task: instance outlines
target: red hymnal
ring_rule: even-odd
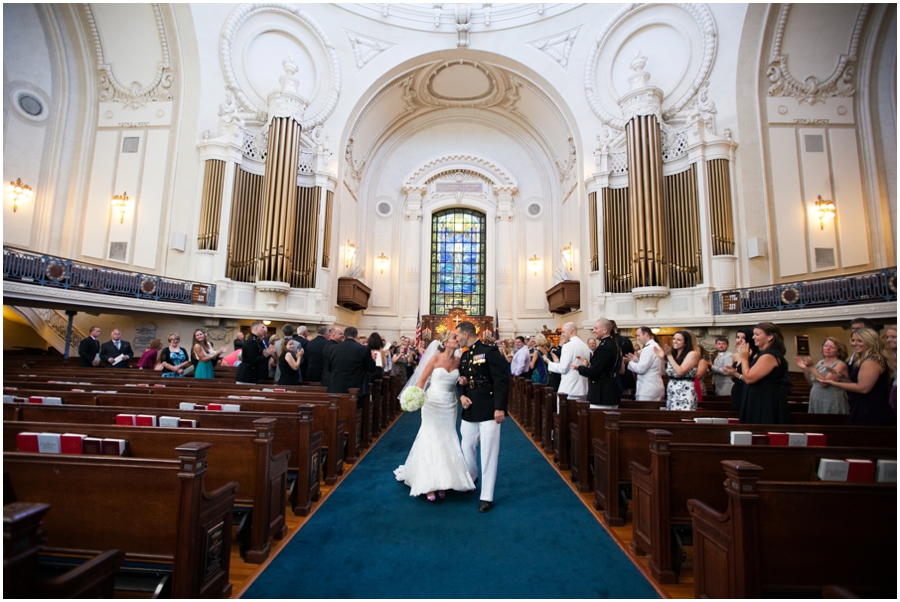
[[[66,433],[66,434],[61,435],[61,454],[83,454],[83,442],[87,435],[79,434]]]
[[[83,453],[89,455],[102,455],[102,439],[93,437],[86,437],[83,441]]]
[[[166,388],[166,385],[162,384],[154,384],[153,387],[156,388]]]
[[[869,460],[853,459],[847,459],[849,467],[847,478],[847,482],[874,482],[875,476],[875,463]]]
[[[153,427],[157,426],[157,417],[153,415],[136,415],[136,426],[148,426]]]
[[[222,411],[222,404],[208,404],[207,409],[210,411]]]
[[[115,418],[115,424],[118,425],[134,426],[136,423],[136,416],[129,414],[118,414]]]
[[[789,446],[789,435],[786,433],[768,432],[767,434],[769,438],[769,444],[772,446]]]
[[[38,437],[38,433],[34,432],[22,432],[17,434],[17,450],[21,452],[39,452]]]
[[[102,455],[118,455],[120,456],[124,454],[127,442],[127,441],[123,439],[105,438],[102,441]]]
[[[825,434],[817,433],[806,433],[807,437],[807,446],[826,446],[827,437]]]
[[[43,397],[39,396],[32,396],[28,398],[28,402],[34,404],[42,404],[43,402]]]

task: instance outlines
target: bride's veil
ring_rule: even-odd
[[[406,389],[412,386],[416,386],[425,368],[432,357],[438,353],[439,353],[438,348],[441,343],[437,340],[433,340],[428,347],[420,360],[418,365],[413,374],[404,386],[400,393],[400,397]],[[428,385],[426,382],[426,389]]]

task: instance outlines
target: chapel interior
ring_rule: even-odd
[[[363,334],[378,332],[389,342],[421,332],[427,340],[465,318],[503,338],[555,333],[571,321],[586,341],[597,318],[613,319],[625,337],[644,325],[665,336],[687,327],[712,352],[717,338],[766,320],[781,326],[792,371],[794,355],[818,354],[827,336],[849,340],[851,319],[862,315],[884,326],[896,323],[897,191],[897,4],[630,4],[614,3],[294,4],[6,3],[3,7],[3,349],[6,357],[38,353],[72,356],[92,326],[119,331],[139,355],[154,340],[205,328],[218,349],[259,319],[280,336],[282,325],[355,327]]]

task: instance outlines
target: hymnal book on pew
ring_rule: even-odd
[[[222,411],[222,404],[212,403],[207,405],[207,409],[210,411]]]
[[[197,421],[190,419],[179,419],[178,423],[178,427],[183,428],[197,428]]]
[[[788,433],[768,432],[767,435],[769,438],[769,445],[774,446],[789,446],[789,437]]]
[[[86,437],[83,441],[83,453],[89,455],[102,455],[102,439],[93,437]]]
[[[154,384],[153,387],[156,388],[166,388],[166,385],[164,384]]]
[[[807,437],[805,433],[800,433],[788,432],[788,446],[807,446]]]
[[[38,436],[39,453],[46,453],[59,454],[61,441],[59,433],[40,433]]]
[[[148,387],[151,386],[147,383],[137,383],[136,387]]]
[[[39,434],[35,432],[22,432],[17,434],[17,450],[21,452],[32,452],[36,453],[39,452],[38,436]]]
[[[884,482],[897,483],[897,465],[896,460],[889,460],[882,459],[877,460],[875,478],[876,482]]]
[[[751,445],[752,443],[753,434],[748,431],[730,431],[730,441],[732,445]]]
[[[136,426],[140,426],[157,427],[157,417],[154,415],[136,415]]]
[[[759,434],[752,434],[752,440],[751,445],[770,445],[770,440],[767,435]]]
[[[222,410],[226,412],[240,412],[242,407],[238,404],[222,404]]]
[[[180,402],[179,407],[179,409],[184,410],[192,410],[195,408],[195,404],[190,402]]]
[[[59,397],[43,397],[43,405],[62,405],[62,399]]]
[[[875,472],[876,468],[875,463],[870,460],[858,459],[847,459],[848,467],[847,482],[874,482],[875,478]]]
[[[282,393],[286,392],[286,389],[280,388],[276,388],[272,391],[278,393]]]
[[[101,446],[103,456],[104,455],[116,455],[120,456],[124,454],[127,446],[127,441],[123,439],[109,438],[103,438]]]
[[[807,437],[807,446],[826,446],[827,438],[826,434],[818,433],[805,433]]]
[[[28,398],[28,402],[32,404],[42,404],[43,402],[43,397],[39,396],[31,396]]]
[[[208,409],[207,405],[205,405],[195,404],[193,408],[191,408],[197,411],[207,411]]]
[[[136,415],[130,414],[117,414],[115,418],[115,425],[134,426],[136,423]]]
[[[181,419],[180,417],[160,416],[158,422],[160,427],[170,427],[177,428]]]
[[[3,402],[6,403],[14,403],[15,399],[15,396],[11,395],[4,395],[3,398]]]
[[[821,458],[817,474],[822,481],[837,481],[841,482],[846,481],[849,469],[849,465],[847,461],[836,459],[831,459]]]
[[[83,454],[83,442],[87,435],[81,434],[66,433],[61,435],[60,439],[61,441],[61,454],[75,454],[79,455]]]

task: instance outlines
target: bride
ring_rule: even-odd
[[[433,341],[424,355],[419,367],[405,387],[415,385],[425,390],[425,403],[421,410],[421,426],[405,463],[394,471],[397,480],[403,482],[410,487],[410,496],[417,496],[425,493],[428,501],[435,501],[436,495],[444,499],[446,490],[469,491],[476,488],[466,467],[456,428],[457,409],[456,384],[459,377],[458,367],[461,360],[454,355],[460,346],[456,333],[449,330],[441,335],[439,340]]]

